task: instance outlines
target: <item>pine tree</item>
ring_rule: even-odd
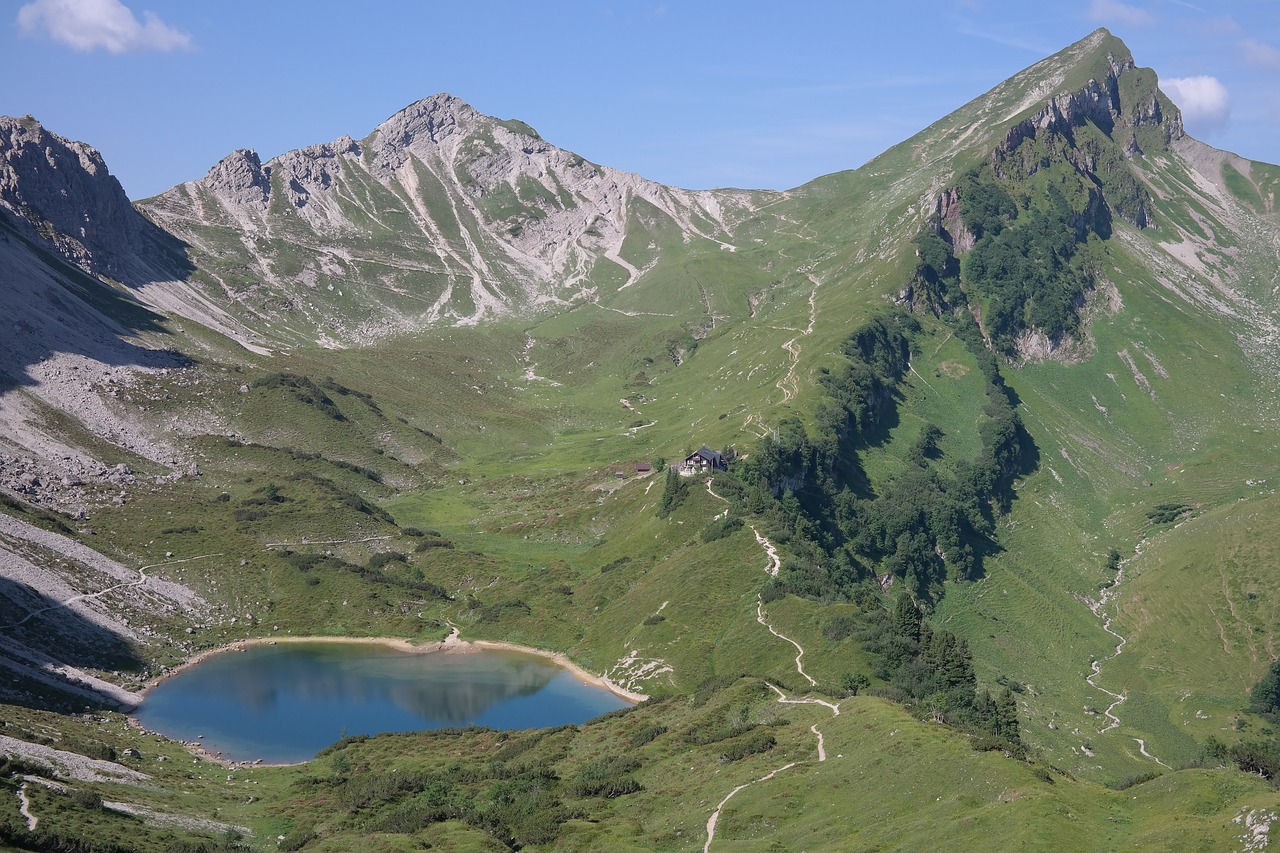
[[[687,489],[687,483],[672,469],[668,469],[663,493],[658,507],[657,514],[659,518],[665,518],[676,509],[685,496]]]
[[[976,697],[974,708],[980,728],[994,734],[996,729],[996,720],[997,712],[996,703],[988,689],[984,688]]]
[[[1012,741],[1017,741],[1020,736],[1017,701],[1013,693],[1006,687],[996,698],[996,733],[1005,738]]]
[[[1255,686],[1251,694],[1250,711],[1265,716],[1274,721],[1280,708],[1280,661],[1276,661]]]
[[[919,641],[921,636],[921,614],[915,602],[909,593],[905,590],[899,594],[892,617],[891,626],[894,633],[901,637],[915,641]]]

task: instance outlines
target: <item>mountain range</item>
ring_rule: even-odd
[[[1280,761],[1265,685],[1276,678],[1276,373],[1279,168],[1215,149],[1187,135],[1179,111],[1119,39],[1102,29],[1008,80],[861,167],[784,191],[673,189],[590,161],[443,93],[414,103],[369,132],[263,159],[237,149],[199,178],[131,203],[97,152],[22,117],[0,121],[0,609],[5,806],[2,839],[23,849],[346,849],[363,838],[389,849],[451,844],[458,849],[919,849],[930,847],[1265,849],[1280,800],[1270,782]],[[580,727],[516,733],[464,730],[349,739],[296,768],[226,768],[125,724],[146,683],[199,654],[236,641],[318,635],[439,641],[451,632],[558,652],[646,703]],[[722,448],[729,468],[704,482],[667,472],[701,446]]]

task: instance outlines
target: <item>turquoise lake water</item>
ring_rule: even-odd
[[[585,683],[548,659],[520,652],[485,650],[463,653],[413,653],[381,645],[330,643],[292,643],[220,653],[165,680],[148,693],[135,714],[141,725],[175,739],[200,742],[208,750],[230,760],[288,763],[310,760],[320,750],[345,736],[475,725],[499,729],[541,728],[581,722],[630,704],[610,691]]]

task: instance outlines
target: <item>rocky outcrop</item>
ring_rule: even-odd
[[[370,172],[377,177],[388,179],[409,159],[413,151],[440,145],[460,131],[460,126],[473,125],[484,117],[463,101],[445,92],[414,103],[389,118],[375,129],[368,140],[373,153]]]
[[[153,226],[133,208],[118,181],[110,174],[99,152],[85,143],[68,140],[44,129],[31,115],[20,118],[0,117],[0,215],[22,236],[53,251],[91,275],[102,275],[129,284],[183,275],[184,260],[180,247],[168,236]]]
[[[270,171],[264,168],[256,151],[248,149],[237,149],[213,167],[206,176],[205,183],[211,193],[237,206],[265,210],[270,198]]]
[[[1053,96],[1034,114],[1012,126],[992,152],[990,160],[996,175],[1013,181],[1026,177],[1058,160],[1065,160],[1104,188],[1105,195],[1092,190],[1085,218],[1073,223],[1079,231],[1088,221],[1100,226],[1100,233],[1109,233],[1105,222],[1112,213],[1140,229],[1153,225],[1151,196],[1125,161],[1146,155],[1138,136],[1163,150],[1184,135],[1180,112],[1170,103],[1162,101],[1152,70],[1137,68],[1130,57],[1120,59],[1108,54],[1109,74],[1102,80],[1092,79],[1078,91]],[[1111,140],[1100,144],[1096,137],[1078,141],[1079,129],[1090,123]]]
[[[149,311],[126,289],[182,274],[182,254],[176,243],[135,210],[95,149],[48,132],[32,118],[0,118],[0,371],[0,492],[17,495],[27,502],[56,508],[78,517],[125,496],[133,476],[101,461],[103,447],[117,447],[131,458],[146,458],[169,476],[185,468],[169,439],[139,417],[130,404],[149,398],[139,385],[140,377],[163,375],[190,365],[190,360],[171,350],[159,315]],[[115,287],[94,277],[111,279],[127,287]],[[65,430],[66,423],[77,423],[79,430]]]
[[[1161,104],[1162,97],[1155,85],[1154,71],[1136,67],[1131,57],[1118,58],[1108,54],[1109,74],[1102,80],[1091,79],[1079,90],[1054,96],[1034,115],[1012,126],[996,149],[993,160],[1000,162],[1006,160],[1027,140],[1034,139],[1046,132],[1071,139],[1074,130],[1090,121],[1132,155],[1142,156],[1143,152],[1135,134],[1139,128],[1159,128],[1164,146],[1185,136],[1180,112],[1170,104],[1167,111]],[[1127,100],[1121,94],[1126,90],[1146,93]]]
[[[976,241],[975,235],[965,224],[961,214],[960,193],[956,187],[948,187],[940,193],[935,204],[934,221],[938,234],[951,244],[953,254],[957,256],[972,249]]]
[[[332,143],[313,146],[287,153],[274,161],[267,171],[276,170],[280,174],[282,185],[291,204],[296,208],[305,207],[313,194],[328,191],[341,174],[346,160],[357,159],[361,156],[361,147],[347,135]]]

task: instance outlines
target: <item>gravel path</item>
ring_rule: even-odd
[[[793,761],[759,778],[736,787],[719,802],[706,823],[707,838],[702,853],[709,853],[721,812],[728,802],[738,793],[751,785],[766,781],[783,772],[806,762]],[[803,669],[802,658],[805,652],[799,643],[776,630],[769,622],[764,611],[762,598],[757,597],[757,621],[764,626],[775,636],[791,644],[797,651],[795,662],[797,672],[808,681],[811,686],[817,686],[817,681]],[[834,703],[815,697],[791,698],[778,686],[766,681],[767,686],[777,693],[779,703],[796,705],[809,704],[819,705],[830,709],[835,717],[840,715],[839,703]],[[780,560],[775,546],[752,525],[752,531],[769,560],[766,571],[770,576],[776,576],[780,568]],[[826,761],[825,739],[816,723],[809,728],[817,740],[817,759],[819,763]],[[727,503],[726,499],[714,492],[709,479],[706,487],[709,494]]]
[[[104,574],[121,584],[136,580],[139,573],[66,536],[43,529],[7,515],[0,514],[0,537],[30,543]],[[191,607],[200,603],[199,597],[191,590],[183,585],[158,578],[146,578],[149,587],[161,595],[186,607]],[[41,590],[51,581],[48,574],[24,575],[20,572],[14,572],[6,561],[0,567],[0,573],[12,580],[24,583],[36,590]],[[144,568],[155,568],[166,564],[158,563]]]
[[[136,804],[122,802],[104,801],[103,807],[110,810],[143,818],[145,822],[197,831],[210,831],[222,834],[233,831],[245,836],[253,835],[249,827],[220,822],[209,819],[161,812]]]
[[[709,853],[720,814],[724,806],[738,793],[751,785],[766,781],[783,772],[795,766],[801,762],[792,762],[774,770],[758,779],[740,785],[732,790],[717,806],[708,820],[706,827],[707,835],[708,836],[703,848],[703,853]]]
[[[30,801],[26,793],[28,783],[24,781],[18,788],[17,794],[20,804],[20,813],[26,820],[28,831],[34,832],[38,826],[39,818],[30,811]]]

